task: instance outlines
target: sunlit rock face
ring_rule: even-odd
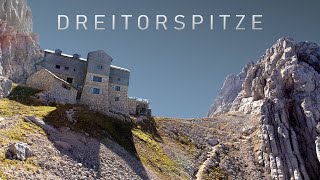
[[[289,38],[282,38],[266,52],[257,63],[249,65],[245,71],[241,75],[235,76],[232,81],[228,77],[218,97],[209,111],[209,116],[213,116],[217,114],[233,111],[256,114],[259,121],[259,130],[258,135],[261,141],[256,143],[260,145],[260,149],[256,152],[260,165],[264,166],[274,179],[318,179],[320,176],[320,147],[319,143],[320,135],[320,47],[317,43],[303,42],[297,43]]]
[[[3,31],[10,30],[10,28],[14,28],[18,33],[31,33],[32,31],[32,14],[31,10],[27,5],[26,0],[0,0],[0,5],[1,10],[0,12],[1,26],[1,30]]]
[[[35,62],[39,60],[43,57],[43,53],[39,45],[37,35],[32,32],[32,14],[31,10],[27,5],[26,0],[0,0],[0,57],[0,76],[5,76],[16,82],[24,83],[27,77],[32,74],[35,70]]]

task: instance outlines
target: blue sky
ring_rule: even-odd
[[[320,7],[320,2],[308,1],[292,1],[286,0],[280,1],[272,0],[268,1],[230,0],[219,1],[211,0],[190,1],[180,0],[171,1],[167,0],[158,1],[142,0],[94,0],[90,1],[84,0],[57,0],[53,1],[45,0],[27,0],[33,12],[34,31],[39,35],[42,49],[61,49],[64,53],[71,54],[78,53],[85,57],[89,51],[102,49],[115,59],[112,64],[130,69],[131,73],[129,95],[150,99],[154,115],[158,116],[179,117],[204,117],[222,85],[225,78],[228,74],[238,74],[248,61],[257,61],[270,46],[279,38],[285,36],[292,37],[298,41],[310,41],[319,42],[320,25],[319,21],[320,17],[318,11]],[[179,32],[171,30],[165,31],[155,31],[153,27],[145,31],[139,31],[133,21],[128,31],[124,31],[122,27],[114,31],[93,31],[94,14],[117,15],[127,14],[138,15],[144,14],[152,17],[158,14],[166,14],[171,21],[178,13],[189,17],[193,14],[210,15],[228,14],[232,15],[243,14],[250,16],[254,14],[263,14],[263,31],[235,31],[236,20],[231,20],[226,31],[219,29],[210,32],[208,22],[203,23],[195,32],[189,29]],[[87,31],[76,31],[74,21],[76,14],[87,14],[90,27]],[[70,29],[65,31],[57,31],[57,14],[67,14],[70,18]],[[251,18],[244,20],[244,26],[249,27]],[[186,26],[191,26],[189,20]],[[221,22],[216,25],[221,27]]]

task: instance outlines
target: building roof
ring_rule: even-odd
[[[72,58],[81,60],[86,61],[88,60],[84,58],[75,58],[71,55],[66,54],[62,53],[61,52],[61,56]],[[49,50],[47,49],[43,51],[50,53],[55,54],[55,51]]]
[[[112,65],[109,67],[116,69],[129,72],[131,71],[125,68],[120,67]]]
[[[149,103],[149,100],[148,99],[144,99],[136,97],[129,97],[129,99],[141,102],[148,103]]]
[[[43,68],[38,71],[44,71],[51,75],[56,79],[67,85],[68,85],[73,88],[75,89],[71,84],[64,80],[60,78],[53,73],[47,69],[45,68]],[[37,70],[36,74],[38,72]]]
[[[74,59],[78,59],[83,61],[87,61],[87,59],[83,58],[75,58],[71,55],[66,54],[62,53],[61,52],[61,56],[62,56]],[[130,72],[131,71],[125,68],[120,67],[112,65],[109,67],[112,68],[119,70]],[[49,50],[50,49],[45,49],[44,52],[55,54],[55,51]]]

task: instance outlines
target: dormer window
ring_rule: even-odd
[[[56,65],[55,67],[56,69],[60,69],[62,67],[60,65]]]

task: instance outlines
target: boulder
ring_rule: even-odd
[[[218,139],[211,137],[212,138],[208,138],[207,141],[209,145],[214,146],[218,144],[219,143]]]
[[[35,124],[40,127],[48,133],[55,133],[55,134],[59,133],[57,129],[56,129],[52,126],[46,123],[42,120],[34,116],[26,116],[24,119],[25,121],[34,123]]]
[[[31,150],[31,149],[27,143],[19,142],[17,142],[10,145],[9,146],[7,153],[9,156],[10,157],[13,159],[24,161],[28,158],[32,156],[33,154]]]
[[[2,76],[0,76],[0,98],[4,98],[7,97],[10,93],[12,89],[12,81],[7,78],[6,78]]]

